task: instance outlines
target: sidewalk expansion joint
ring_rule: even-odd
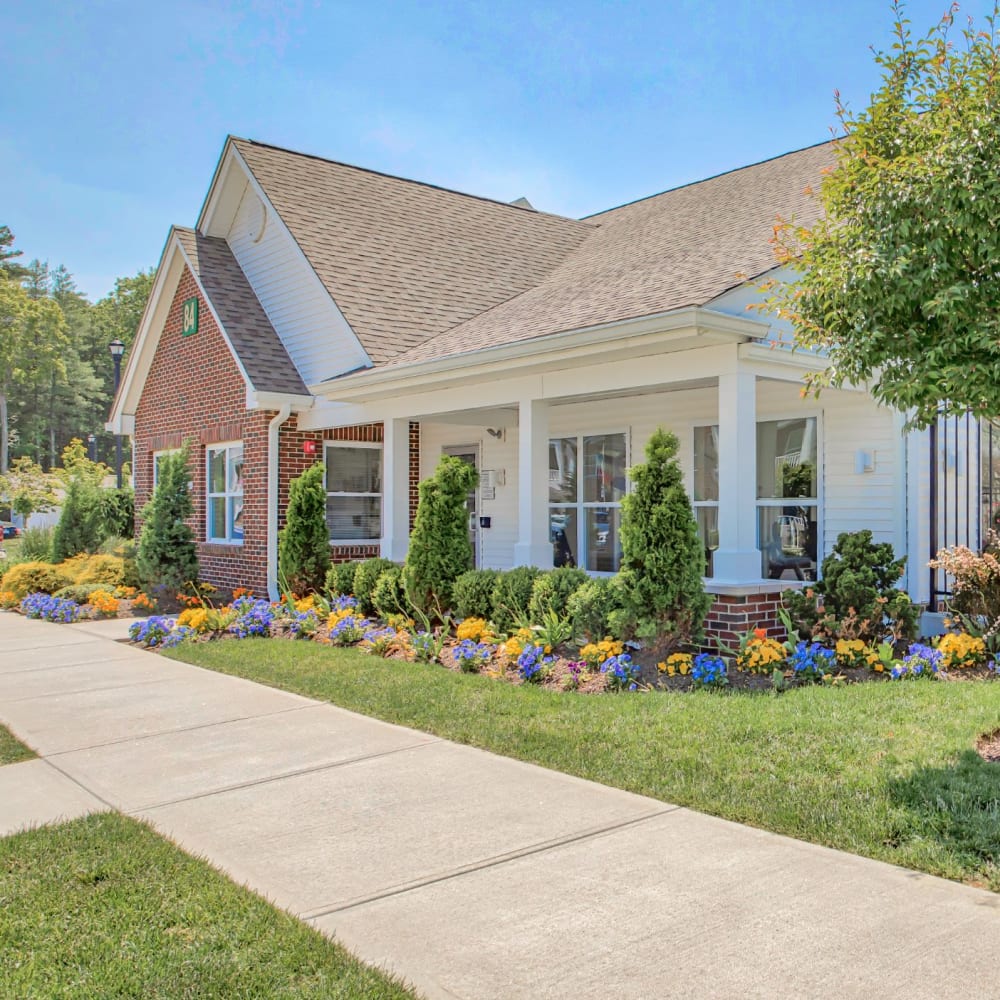
[[[271,712],[219,719],[194,725],[163,729],[148,733],[126,736],[103,742],[68,748],[43,755],[46,759],[126,743],[142,741],[164,736],[188,732],[257,719],[262,719],[316,707],[314,704],[306,704]]]
[[[0,678],[25,673],[38,673],[56,670],[74,669],[78,667],[111,662],[123,662],[129,657],[116,657],[109,659],[106,655],[93,659],[83,660],[65,664],[57,664],[50,666],[42,666],[28,667],[0,673]]]
[[[76,641],[65,643],[52,644],[41,646],[34,644],[22,647],[18,647],[13,649],[4,649],[3,653],[40,653],[50,649],[60,649],[90,644],[95,642],[95,639],[89,638],[86,642]]]
[[[102,796],[97,792],[81,782],[78,778],[67,772],[54,763],[48,758],[39,758],[48,766],[66,778],[82,790],[108,807],[109,810],[118,812],[117,807]]]
[[[585,830],[577,833],[535,844],[463,866],[439,875],[430,876],[386,889],[369,896],[361,897],[334,905],[295,914],[300,920],[311,920],[358,908],[385,899],[416,891],[426,887],[497,867],[525,858],[617,832],[681,810],[684,807],[671,805],[642,816]]]
[[[332,770],[349,765],[378,759],[409,751],[418,750],[443,741],[439,738],[436,737],[389,750],[355,756],[341,760],[307,766],[278,774],[269,775],[159,802],[127,810],[127,815],[137,815],[158,809],[244,789],[268,784],[309,774]]]

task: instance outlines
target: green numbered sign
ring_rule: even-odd
[[[192,297],[185,301],[183,307],[182,336],[189,336],[195,334],[198,328],[198,297]]]

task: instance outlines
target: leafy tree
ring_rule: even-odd
[[[473,554],[469,537],[467,500],[477,481],[476,469],[456,457],[443,455],[433,476],[420,484],[418,508],[403,573],[404,584],[409,601],[419,611],[426,613],[442,613],[451,607],[453,581],[472,566]]]
[[[7,472],[0,477],[0,501],[9,506],[13,512],[27,518],[33,513],[53,510],[57,502],[55,487],[58,481],[27,456],[23,456],[13,460]]]
[[[102,462],[95,462],[89,458],[85,447],[79,438],[73,438],[63,449],[61,457],[62,465],[53,470],[55,476],[67,484],[76,479],[84,481],[94,486],[101,486],[105,479],[113,474],[113,470]]]
[[[622,501],[622,563],[619,578],[624,612],[635,624],[637,634],[648,641],[658,653],[701,638],[703,622],[711,602],[702,583],[705,566],[704,547],[698,536],[697,526],[683,482],[683,474],[677,459],[678,438],[672,433],[658,427],[646,444],[646,462],[629,470],[634,489]]]
[[[65,319],[59,305],[50,298],[31,299],[20,285],[8,279],[0,278],[0,473],[6,472],[9,462],[10,425],[8,404],[12,391],[20,387],[46,385],[53,374],[60,375],[66,370],[62,355],[68,342]]]
[[[1000,172],[1000,50],[995,30],[996,4],[985,31],[977,31],[970,22],[961,45],[951,39],[956,5],[925,37],[915,40],[900,0],[893,3],[896,42],[890,51],[875,53],[883,77],[867,108],[855,114],[837,99],[837,116],[844,132],[836,147],[836,167],[826,174],[817,193],[824,216],[811,227],[785,222],[776,233],[777,259],[794,270],[795,281],[772,284],[767,306],[795,324],[797,343],[829,353],[829,369],[806,377],[814,393],[826,385],[869,384],[878,401],[910,414],[914,427],[933,423],[941,406],[949,413],[1000,414],[1000,283],[995,279],[1000,250]]]
[[[193,531],[188,523],[194,512],[192,496],[189,487],[189,448],[186,444],[182,450],[161,457],[156,488],[141,513],[143,524],[136,559],[140,580],[146,591],[161,598],[174,593],[185,584],[197,580],[199,569]]]
[[[279,532],[279,573],[282,585],[298,596],[322,591],[326,575],[330,567],[329,532],[326,519],[326,493],[324,480],[325,468],[323,463],[316,463],[290,482],[285,527]]]

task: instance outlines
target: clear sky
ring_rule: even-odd
[[[170,223],[194,224],[227,132],[504,200],[525,196],[539,209],[579,216],[826,139],[834,120],[833,90],[862,107],[878,77],[868,45],[889,45],[892,19],[888,3],[878,0],[736,2],[732,0],[465,2],[326,2],[322,0],[84,0],[0,1],[0,42],[5,66],[0,92],[0,224],[10,225],[27,256],[65,264],[94,300],[112,288],[114,278],[156,263]],[[921,34],[944,14],[947,0],[911,0],[907,13]],[[963,4],[962,15],[983,16],[987,2]]]

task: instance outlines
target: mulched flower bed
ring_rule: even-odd
[[[991,733],[983,735],[977,742],[976,747],[977,752],[986,762],[1000,763],[1000,728]]]

